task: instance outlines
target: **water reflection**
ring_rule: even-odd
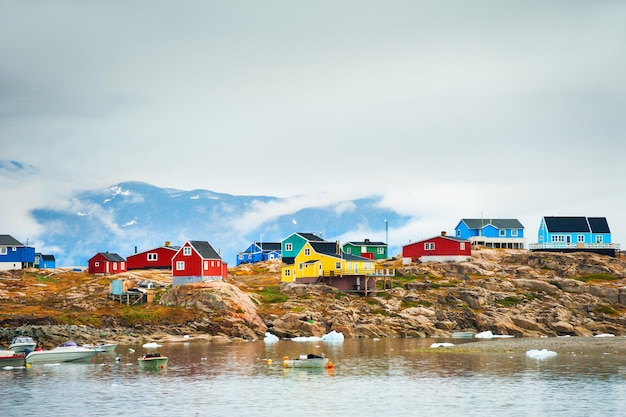
[[[282,341],[267,345],[262,342],[215,344],[197,342],[164,344],[156,350],[147,350],[139,346],[119,346],[114,354],[101,354],[86,363],[66,363],[55,366],[38,365],[28,369],[0,372],[0,393],[3,399],[3,415],[87,415],[98,416],[121,415],[186,416],[190,415],[233,416],[259,415],[286,416],[327,415],[361,416],[368,415],[391,416],[404,415],[415,410],[424,415],[440,414],[470,416],[523,416],[620,415],[623,401],[626,397],[624,378],[626,357],[607,354],[562,354],[544,361],[529,359],[522,353],[459,353],[428,349],[433,339],[349,340],[342,343]],[[294,357],[305,353],[325,354],[333,363],[333,369],[285,369],[282,365],[283,356]],[[141,372],[136,359],[149,351],[157,351],[170,357],[167,369],[159,372]]]

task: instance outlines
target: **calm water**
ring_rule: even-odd
[[[290,416],[482,416],[626,416],[626,357],[598,353],[585,355],[563,354],[543,360],[529,359],[524,354],[442,353],[418,351],[441,339],[383,339],[379,340],[347,340],[342,343],[280,341],[272,345],[256,342],[217,345],[205,343],[165,344],[157,350],[169,356],[168,370],[157,372],[139,371],[136,358],[145,351],[141,346],[118,346],[116,353],[98,355],[89,362],[52,365],[36,365],[28,369],[0,370],[0,416]],[[283,369],[281,358],[310,352],[327,354],[335,366],[332,370]],[[268,365],[265,358],[273,359],[273,363]]]

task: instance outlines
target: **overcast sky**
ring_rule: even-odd
[[[626,243],[624,163],[626,159],[626,2],[618,0],[423,1],[419,0],[284,1],[196,0],[165,1],[5,0],[0,3],[0,159],[28,164],[26,172],[0,168],[0,231],[22,240],[41,232],[27,214],[34,206],[64,207],[70,193],[130,180],[186,190],[198,188],[238,195],[294,196],[323,194],[329,200],[376,194],[384,196],[384,204],[415,219],[402,230],[390,224],[389,239],[401,244],[454,228],[461,218],[517,218],[525,225],[527,240],[533,243],[543,215],[607,216],[615,241]]]

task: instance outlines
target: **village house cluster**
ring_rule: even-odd
[[[472,247],[480,246],[489,248],[526,249],[533,251],[546,251],[569,252],[589,251],[610,256],[616,256],[621,246],[612,242],[611,234],[606,217],[559,217],[549,216],[541,219],[536,242],[526,246],[525,228],[517,219],[483,219],[467,218],[461,219],[455,228],[454,237],[444,232],[428,239],[408,243],[402,247],[402,263],[407,264],[415,262],[458,262],[471,259]],[[376,289],[377,283],[382,282],[384,286],[395,272],[377,261],[388,259],[388,243],[366,240],[343,243],[326,241],[315,234],[298,232],[290,235],[279,242],[255,242],[237,255],[237,265],[276,259],[282,260],[281,281],[286,282],[317,283],[327,283],[341,290],[367,293]],[[133,254],[125,258],[116,253],[100,252],[88,260],[88,272],[92,274],[118,274],[129,270],[156,269],[172,270],[172,286],[204,281],[223,280],[228,276],[228,265],[207,241],[188,240],[181,246],[173,246],[168,242],[161,246]],[[21,243],[9,235],[0,235],[0,270],[22,269],[27,267],[46,268],[55,268],[54,256],[37,253],[34,248]]]

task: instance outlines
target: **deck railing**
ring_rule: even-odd
[[[620,250],[620,244],[614,243],[570,243],[570,244],[562,242],[551,242],[547,243],[530,243],[528,246],[530,250],[549,249],[611,249]]]
[[[321,276],[328,277],[350,275],[354,276],[358,275],[363,276],[371,276],[375,277],[380,276],[380,277],[387,276],[395,276],[395,268],[377,268],[375,269],[346,269],[324,270]]]

